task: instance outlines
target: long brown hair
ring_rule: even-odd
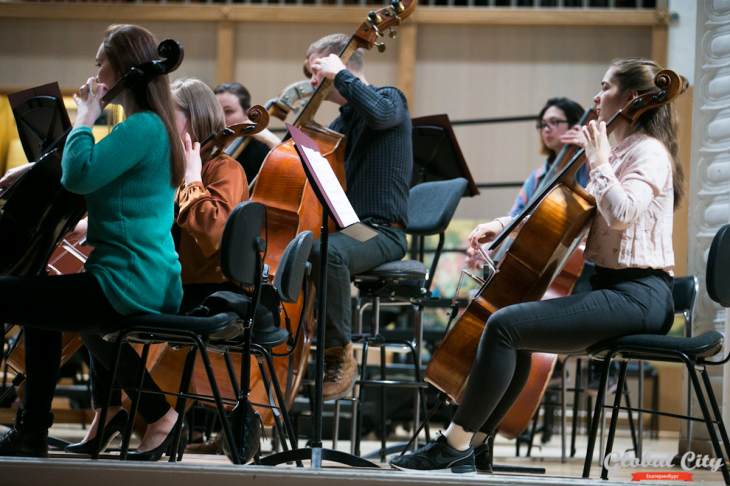
[[[677,117],[672,103],[668,103],[660,107],[646,112],[639,119],[635,128],[657,139],[664,144],[673,159],[673,177],[674,207],[676,208],[684,194],[684,171],[678,157],[677,130]],[[650,59],[636,58],[627,58],[614,61],[611,65],[613,69],[613,77],[622,92],[634,90],[641,94],[656,88],[654,80],[657,73],[663,68]]]
[[[184,112],[189,123],[190,129],[190,135],[193,142],[201,142],[211,135],[219,132],[225,128],[225,119],[222,107],[210,87],[200,80],[192,78],[175,80],[171,86],[174,101],[177,107]]]
[[[158,115],[164,123],[169,138],[171,157],[171,183],[175,188],[183,181],[185,166],[183,148],[175,128],[174,117],[174,106],[168,76],[162,75],[154,78],[144,86],[133,90],[134,102],[134,110],[139,111],[151,111]],[[103,42],[103,51],[116,74],[120,77],[133,66],[159,58],[157,51],[158,42],[152,33],[141,26],[125,24],[123,25],[110,25],[106,30]]]

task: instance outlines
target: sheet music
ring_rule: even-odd
[[[312,170],[315,175],[321,190],[330,203],[330,207],[336,209],[334,215],[338,225],[343,228],[359,222],[359,219],[352,206],[329,163],[325,157],[318,151],[304,145],[300,145],[304,152]]]

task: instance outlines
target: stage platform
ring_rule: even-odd
[[[531,457],[524,457],[524,446],[521,457],[515,457],[514,442],[498,437],[495,449],[495,462],[502,465],[545,468],[545,475],[485,474],[458,475],[449,473],[418,474],[391,469],[387,464],[379,463],[380,469],[356,469],[325,463],[323,469],[298,468],[293,465],[283,465],[275,467],[257,466],[234,466],[223,455],[186,453],[181,463],[156,462],[144,463],[118,460],[114,450],[95,461],[83,456],[53,451],[48,459],[16,458],[0,458],[0,486],[239,486],[246,485],[289,486],[442,485],[446,486],[491,485],[601,485],[688,484],[723,485],[720,472],[705,470],[692,470],[692,482],[672,481],[632,481],[632,473],[639,471],[679,472],[679,469],[633,468],[612,468],[609,481],[599,480],[600,470],[597,459],[591,472],[592,480],[580,479],[583,463],[582,456],[585,452],[585,435],[578,435],[576,456],[561,463],[559,437],[555,436],[547,444],[536,444]],[[663,433],[659,440],[645,439],[645,448],[648,453],[671,457],[676,451],[677,435]],[[55,436],[68,440],[78,440],[84,435],[80,426],[62,425],[50,429]],[[631,447],[630,439],[624,434],[618,434],[615,451],[625,451]],[[364,440],[363,453],[376,451],[380,441]],[[348,441],[339,441],[338,450],[349,451]],[[266,451],[271,444],[267,439],[264,443]],[[325,441],[325,447],[331,447],[330,441]]]
[[[254,485],[299,486],[332,486],[341,485],[356,486],[437,485],[533,485],[606,485],[633,484],[624,482],[588,480],[558,477],[538,477],[532,476],[434,473],[418,474],[388,469],[353,469],[337,467],[325,467],[319,470],[289,466],[268,467],[264,466],[236,466],[224,463],[216,464],[196,464],[192,462],[173,464],[162,462],[148,464],[105,460],[96,461],[61,458],[40,459],[22,458],[12,459],[0,457],[0,486],[34,486],[39,485],[78,486],[231,486]]]

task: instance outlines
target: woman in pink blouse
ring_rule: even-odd
[[[395,468],[418,470],[450,470],[457,473],[475,472],[475,452],[479,455],[488,436],[492,435],[523,387],[529,372],[532,352],[572,353],[582,351],[603,340],[636,333],[665,333],[671,325],[673,316],[672,273],[674,262],[672,247],[673,208],[681,196],[682,171],[677,159],[676,126],[670,105],[646,112],[633,127],[621,120],[608,138],[605,122],[631,99],[653,88],[655,75],[661,68],[651,60],[626,59],[614,62],[606,72],[594,100],[599,119],[578,131],[567,132],[562,141],[584,146],[590,173],[588,190],[596,199],[597,209],[587,241],[586,258],[596,264],[596,272],[591,281],[592,291],[552,300],[522,303],[503,308],[491,315],[484,329],[462,402],[445,433],[415,452],[395,459],[391,463]],[[492,240],[506,222],[499,219],[478,226],[469,237],[470,256],[478,252],[478,246]]]

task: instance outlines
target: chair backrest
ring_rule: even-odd
[[[675,277],[673,280],[673,297],[675,313],[681,313],[685,321],[685,335],[690,338],[692,327],[692,319],[699,285],[697,277],[692,276]]]
[[[229,216],[225,226],[221,242],[220,258],[221,262],[221,270],[228,279],[239,285],[257,285],[261,277],[262,254],[265,249],[265,241],[260,235],[266,216],[266,207],[259,203],[249,201],[245,201],[236,206]]]
[[[292,240],[288,244],[283,253],[279,263],[274,281],[274,286],[278,293],[281,300],[287,302],[295,302],[299,295],[305,275],[307,274],[311,264],[308,261],[311,251],[313,238],[311,232],[305,231],[300,233]]]
[[[706,274],[706,286],[710,298],[724,307],[730,307],[730,224],[721,227],[714,237],[711,246],[708,256]]]
[[[408,201],[408,225],[406,232],[410,234],[422,236],[438,234],[445,231],[453,216],[460,200],[467,187],[467,180],[463,178],[457,178],[449,180],[436,181],[421,183],[411,188]]]

